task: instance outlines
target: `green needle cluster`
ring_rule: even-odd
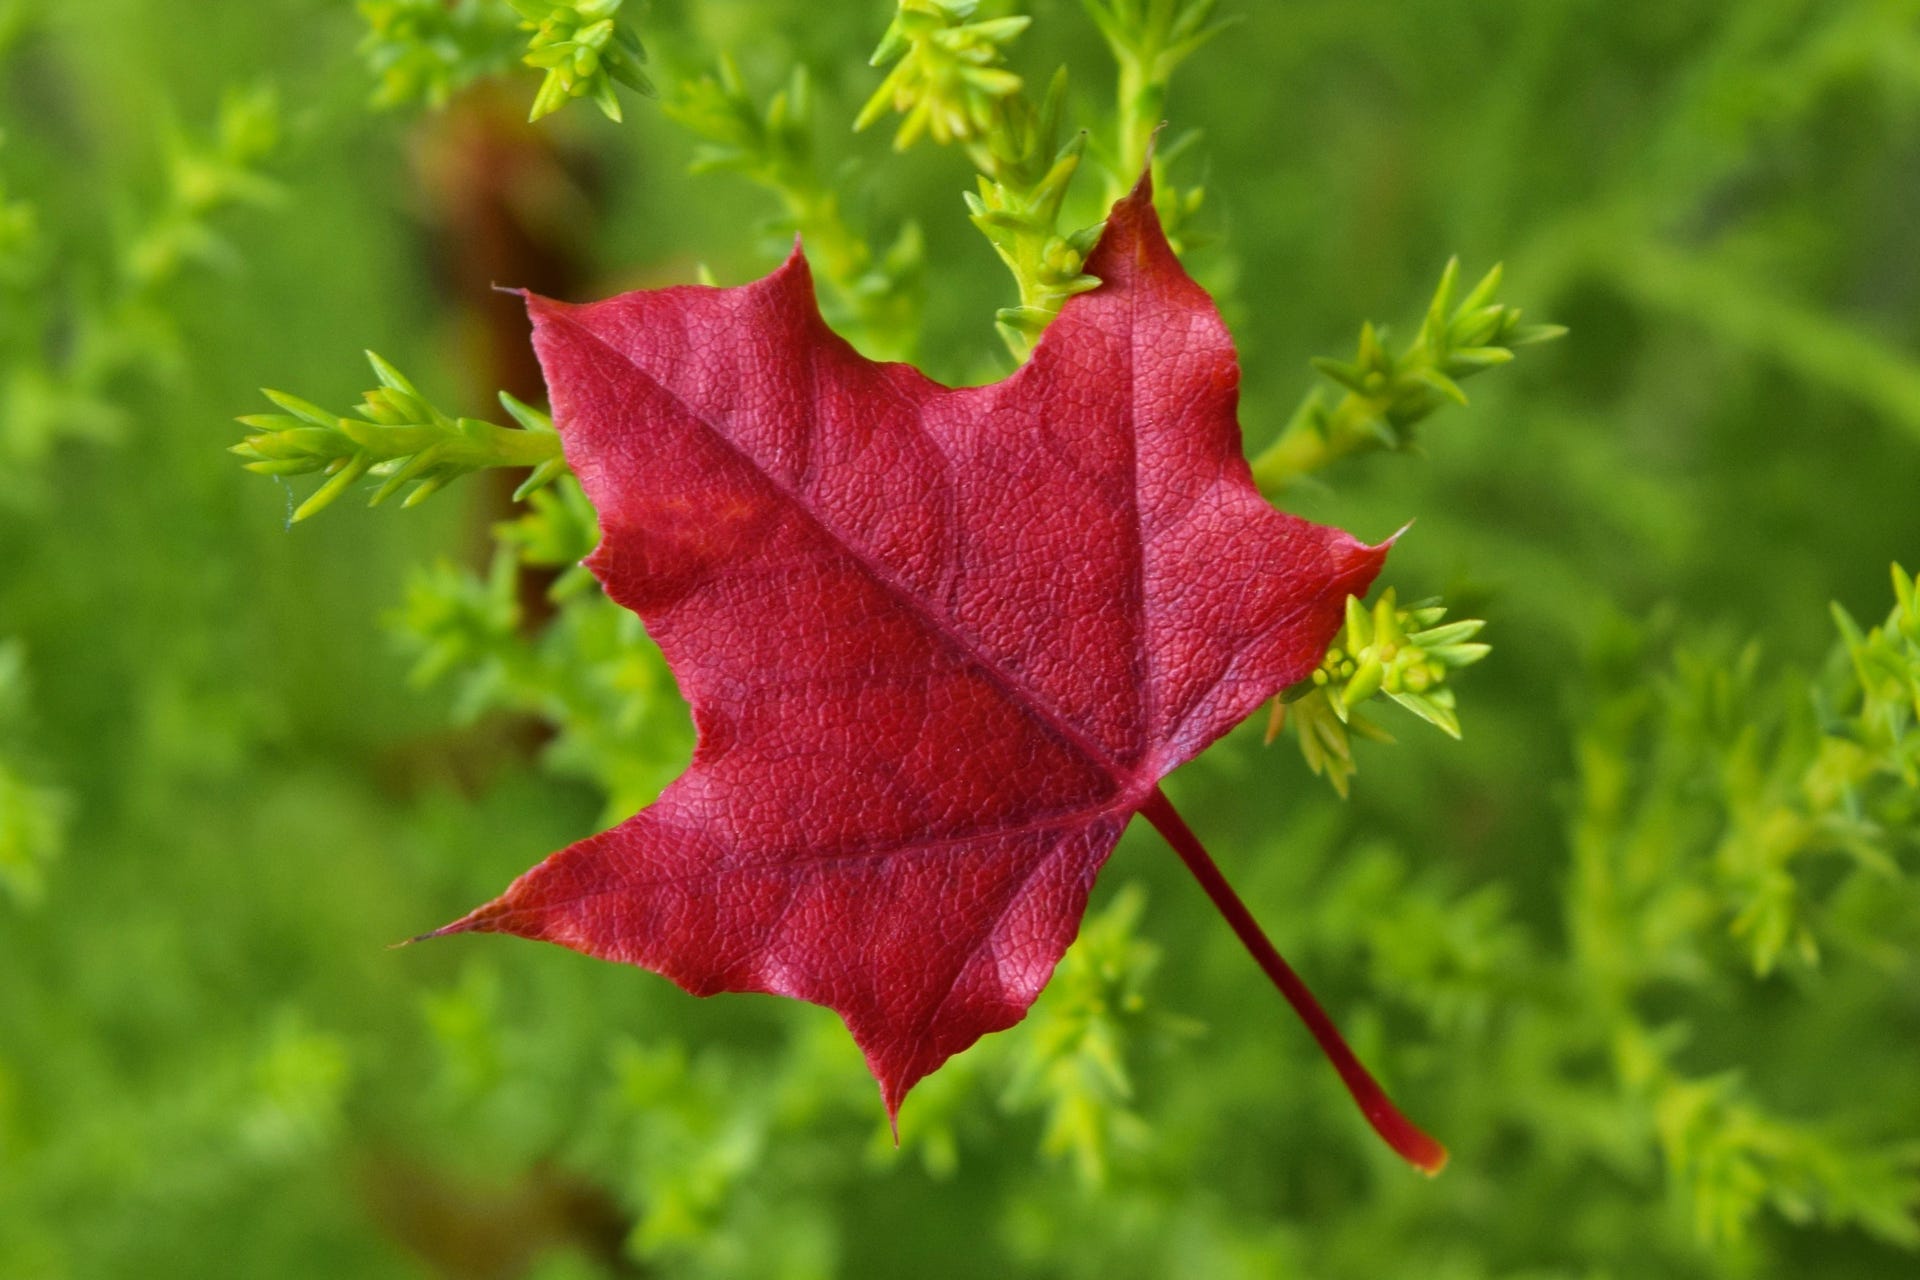
[[[149,196],[128,203],[95,201],[94,213],[111,207],[114,217],[98,223],[62,204],[52,170],[36,174],[31,200],[9,200],[0,188],[0,511],[24,509],[51,500],[63,443],[127,438],[140,418],[126,407],[136,387],[151,390],[182,384],[191,367],[176,287],[205,270],[234,271],[244,254],[227,233],[230,216],[241,209],[288,208],[281,185],[267,171],[283,136],[281,111],[271,87],[224,92],[212,129],[187,128],[170,112],[161,113],[155,128],[159,184]],[[78,159],[64,158],[56,168],[82,169]],[[14,139],[32,145],[33,134]]]
[[[1085,132],[1076,132],[1063,143],[1059,140],[1067,83],[1064,67],[1055,75],[1044,103],[1036,110],[1023,97],[1011,100],[1003,123],[986,155],[975,157],[981,168],[976,191],[963,193],[972,223],[984,234],[1014,276],[1020,291],[1019,305],[997,311],[996,322],[1005,341],[1017,357],[1025,355],[1069,297],[1098,287],[1098,279],[1083,272],[1084,263],[1104,225],[1095,224],[1064,235],[1057,230],[1070,183],[1079,167],[1086,140]]]
[[[1058,230],[1065,198],[1085,147],[1085,132],[1060,140],[1066,93],[1066,70],[1056,72],[1044,101],[1037,107],[1025,96],[1022,78],[1002,66],[1006,45],[1027,28],[1030,18],[1015,16],[974,21],[975,0],[900,0],[899,10],[871,59],[872,65],[896,64],[856,118],[855,129],[866,128],[890,109],[904,116],[894,138],[895,149],[904,149],[923,136],[964,147],[979,173],[977,191],[964,193],[972,223],[985,235],[1017,281],[1019,304],[996,313],[998,330],[1016,358],[1023,358],[1068,297],[1098,286],[1081,268],[1100,230],[1097,224],[1066,235]]]
[[[171,282],[188,263],[230,268],[239,261],[238,255],[213,227],[212,216],[236,207],[269,208],[284,201],[283,187],[262,171],[262,164],[280,148],[283,129],[277,96],[269,87],[225,93],[211,139],[202,139],[172,128],[165,133],[167,176],[164,201],[124,250],[121,273],[131,291],[150,291]]]
[[[856,119],[855,129],[866,128],[890,110],[903,116],[893,143],[902,150],[922,137],[964,148],[979,173],[976,191],[965,193],[970,217],[1014,276],[1020,299],[996,314],[998,331],[1016,359],[1024,359],[1066,299],[1098,285],[1082,268],[1102,227],[1097,223],[1068,233],[1060,228],[1068,192],[1087,150],[1088,132],[1064,128],[1067,80],[1061,67],[1038,105],[1027,96],[1022,77],[1003,66],[1007,48],[1031,23],[1025,14],[978,18],[978,0],[899,0],[897,12],[870,60],[874,66],[894,64]],[[1212,19],[1216,0],[1088,0],[1087,9],[1110,47],[1119,69],[1117,133],[1111,154],[1100,151],[1111,171],[1108,196],[1117,197],[1136,181],[1164,115],[1168,80],[1179,63],[1224,27]],[[1159,201],[1172,235],[1180,218],[1199,204],[1200,192],[1168,190]]]
[[[1022,78],[1003,67],[1005,46],[1028,28],[1031,18],[1021,15],[973,21],[978,0],[900,0],[899,8],[870,59],[872,66],[895,65],[867,102],[855,121],[855,130],[864,129],[892,109],[904,117],[895,134],[894,148],[904,151],[924,134],[940,145],[981,143],[996,131],[1001,105],[1021,92]]]
[[[522,62],[547,72],[532,106],[529,120],[538,120],[576,98],[590,98],[607,118],[619,122],[623,115],[613,86],[616,81],[642,94],[652,94],[652,86],[642,69],[646,56],[641,42],[630,28],[616,20],[625,0],[509,0],[522,19],[521,29],[534,32]]]
[[[1361,705],[1377,697],[1386,697],[1455,739],[1461,736],[1453,688],[1447,682],[1452,672],[1481,661],[1491,647],[1473,640],[1485,624],[1478,619],[1444,623],[1445,607],[1431,600],[1400,608],[1393,588],[1388,588],[1370,610],[1354,597],[1347,598],[1345,625],[1311,676],[1280,695],[1267,731],[1270,742],[1291,718],[1298,730],[1302,753],[1314,774],[1324,776],[1344,798],[1356,769],[1350,744],[1354,735],[1380,741],[1392,740],[1358,712]]]
[[[231,449],[251,472],[270,475],[325,474],[326,482],[293,513],[298,522],[325,508],[365,477],[381,480],[368,505],[379,505],[410,484],[414,486],[401,505],[412,507],[457,477],[489,467],[530,467],[533,471],[515,495],[524,497],[567,471],[550,417],[502,391],[498,399],[519,426],[517,430],[476,418],[452,417],[431,404],[403,374],[375,353],[366,353],[381,385],[366,393],[353,418],[334,414],[298,397],[268,388],[262,393],[286,412],[239,417],[252,434]]]
[[[1318,388],[1306,396],[1278,440],[1252,462],[1256,483],[1271,494],[1349,454],[1374,450],[1403,451],[1414,447],[1414,427],[1446,404],[1467,404],[1459,382],[1514,359],[1514,348],[1556,339],[1567,331],[1558,325],[1521,325],[1521,310],[1494,301],[1503,279],[1498,264],[1456,305],[1453,301],[1459,278],[1458,258],[1449,260],[1415,340],[1397,355],[1389,348],[1387,330],[1364,323],[1354,358],[1345,362],[1320,357],[1313,366],[1346,392],[1336,404],[1328,406]]]

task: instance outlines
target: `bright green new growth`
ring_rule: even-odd
[[[1405,451],[1415,446],[1414,427],[1449,402],[1463,406],[1469,403],[1458,382],[1512,361],[1515,347],[1553,340],[1567,332],[1558,325],[1521,325],[1521,310],[1495,302],[1503,271],[1496,265],[1456,306],[1453,301],[1459,275],[1458,258],[1449,261],[1416,337],[1399,356],[1390,352],[1387,332],[1367,322],[1362,328],[1356,354],[1351,363],[1316,357],[1313,367],[1346,391],[1331,409],[1317,388],[1307,394],[1280,436],[1252,462],[1256,484],[1271,494],[1347,455],[1374,450]]]
[[[1825,856],[1853,863],[1853,870],[1891,881],[1901,878],[1900,854],[1920,825],[1920,613],[1914,580],[1897,565],[1891,569],[1896,605],[1884,623],[1864,633],[1840,605],[1832,607],[1841,638],[1813,689],[1810,707],[1777,728],[1758,724],[1733,740],[1722,769],[1730,822],[1726,837],[1715,852],[1716,872],[1746,900],[1730,927],[1745,942],[1755,974],[1764,977],[1789,955],[1813,964],[1819,948],[1796,869]],[[1756,654],[1749,650],[1724,674],[1735,690],[1751,682]]]
[[[1477,619],[1443,623],[1447,610],[1435,600],[1399,607],[1393,588],[1387,588],[1370,610],[1354,597],[1347,598],[1345,623],[1313,675],[1276,698],[1267,733],[1269,742],[1290,722],[1297,728],[1300,749],[1313,774],[1324,777],[1344,799],[1349,795],[1351,778],[1357,770],[1351,744],[1353,735],[1389,743],[1392,739],[1360,713],[1360,706],[1377,697],[1388,698],[1453,738],[1461,737],[1454,691],[1447,681],[1451,672],[1479,662],[1491,651],[1488,645],[1472,641],[1485,624]]]
[[[1102,228],[1096,224],[1065,235],[1057,233],[1063,205],[1085,145],[1085,133],[1058,141],[1068,79],[1064,67],[1052,79],[1045,101],[1035,110],[1024,97],[1009,98],[1004,127],[991,134],[993,144],[974,156],[979,169],[978,191],[964,193],[971,221],[987,238],[1014,276],[1020,291],[1019,305],[996,312],[998,330],[1017,359],[1026,354],[1069,297],[1096,288],[1100,281],[1081,270]]]
[[[1653,1114],[1659,1147],[1678,1191],[1685,1197],[1695,1233],[1701,1241],[1738,1248],[1749,1244],[1765,1211],[1794,1223],[1818,1222],[1831,1228],[1851,1224],[1888,1245],[1909,1250],[1920,1244],[1910,1207],[1920,1190],[1920,1154],[1912,1146],[1860,1143],[1819,1125],[1776,1115],[1755,1099],[1737,1070],[1700,1078],[1676,1069],[1671,1061],[1685,1045],[1685,1037],[1625,1026],[1615,1042],[1621,1083],[1646,1101]]]
[[[644,47],[631,29],[615,19],[625,0],[508,0],[522,19],[521,29],[534,32],[522,62],[546,72],[528,118],[536,121],[575,98],[590,97],[608,119],[618,122],[623,117],[614,88],[615,81],[643,94],[652,94],[652,87],[642,69],[645,59]]]
[[[1833,610],[1851,672],[1860,703],[1857,715],[1839,722],[1828,734],[1842,758],[1826,763],[1821,785],[1813,790],[1823,796],[1831,795],[1830,787],[1847,794],[1877,775],[1893,774],[1911,788],[1920,786],[1920,733],[1914,732],[1920,717],[1920,585],[1897,564],[1891,569],[1896,605],[1885,623],[1864,634],[1845,609],[1835,603]]]
[[[1098,286],[1081,268],[1100,232],[1099,223],[1064,233],[1060,225],[1069,189],[1088,144],[1084,129],[1062,139],[1067,87],[1066,68],[1057,70],[1038,106],[1026,96],[1022,78],[1004,67],[1007,46],[1031,24],[1025,14],[976,19],[978,0],[899,0],[898,11],[872,56],[872,65],[895,64],[854,121],[863,130],[890,110],[902,115],[893,146],[902,151],[923,136],[964,148],[979,173],[977,191],[964,193],[972,223],[986,236],[1015,279],[1020,301],[996,314],[997,329],[1016,360],[1024,359],[1067,298]],[[1119,64],[1117,149],[1109,166],[1108,203],[1129,187],[1145,166],[1153,135],[1162,120],[1168,80],[1179,63],[1223,27],[1211,21],[1215,0],[1149,0],[1143,3],[1089,1],[1087,7]],[[1169,234],[1177,236],[1179,216],[1198,207],[1201,193],[1167,190],[1157,196]]]
[[[1149,1143],[1149,1127],[1134,1110],[1128,1050],[1144,1041],[1193,1037],[1200,1030],[1195,1024],[1157,1010],[1146,998],[1146,988],[1161,960],[1161,948],[1136,932],[1148,900],[1137,882],[1124,886],[1105,909],[1088,916],[1079,935],[1050,978],[1048,999],[1034,1010],[1031,1027],[1019,1039],[1003,1097],[1013,1111],[1040,1109],[1046,1114],[1040,1149],[1048,1156],[1069,1160],[1084,1186],[1099,1186],[1109,1178],[1115,1154],[1138,1151]]]
[[[479,80],[501,75],[517,60],[545,73],[528,117],[535,121],[576,99],[589,98],[610,120],[622,120],[615,82],[646,95],[654,91],[644,72],[645,48],[631,27],[617,18],[625,0],[360,0],[358,7],[368,26],[358,52],[378,81],[372,101],[381,108],[420,102],[439,109],[458,91]]]
[[[1019,305],[997,312],[997,327],[1016,358],[1023,358],[1067,298],[1099,284],[1080,269],[1100,230],[1096,225],[1065,236],[1057,231],[1063,204],[1086,142],[1084,132],[1063,141],[1059,137],[1066,93],[1065,68],[1054,76],[1044,102],[1037,108],[1024,96],[1022,78],[1003,67],[1005,47],[1031,24],[1025,15],[973,21],[976,0],[904,0],[871,59],[872,65],[896,64],[857,116],[854,127],[863,130],[891,109],[904,117],[894,136],[895,149],[904,150],[924,134],[940,145],[962,145],[979,172],[978,191],[965,193],[970,216],[1014,276],[1019,292]]]
[[[533,469],[515,494],[522,498],[566,473],[567,466],[549,416],[502,391],[499,403],[519,425],[517,430],[480,419],[450,416],[428,402],[408,379],[376,353],[366,353],[381,386],[367,392],[352,418],[336,415],[298,397],[268,388],[262,392],[286,413],[249,415],[237,419],[253,433],[229,450],[245,460],[245,468],[259,474],[285,476],[323,472],[328,479],[291,516],[296,523],[324,509],[365,477],[380,479],[368,505],[377,506],[408,485],[414,486],[400,505],[412,507],[457,477],[494,466]]]
[[[854,129],[864,129],[890,109],[904,116],[894,138],[895,149],[904,150],[924,134],[940,145],[960,144],[981,148],[975,158],[991,160],[992,135],[999,130],[1005,104],[1021,92],[1022,78],[1004,68],[1004,47],[1029,27],[1032,19],[1024,14],[973,21],[979,0],[899,0],[899,8],[870,59],[870,65],[896,64],[856,118]]]

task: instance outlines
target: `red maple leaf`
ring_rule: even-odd
[[[1087,268],[1103,285],[1067,302],[1024,367],[995,386],[948,389],[908,366],[867,361],[822,322],[803,253],[753,285],[639,291],[579,307],[529,296],[534,335],[568,460],[598,512],[604,538],[588,562],[614,600],[639,613],[677,676],[699,733],[692,764],[647,810],[549,857],[488,904],[436,933],[509,932],[660,972],[694,994],[771,991],[836,1010],[865,1054],[892,1118],[910,1086],[977,1039],[1021,1020],[1077,932],[1095,876],[1136,812],[1162,830],[1322,1042],[1377,1129],[1416,1165],[1436,1169],[1445,1154],[1387,1103],[1158,789],[1159,780],[1315,666],[1341,623],[1344,600],[1372,582],[1386,551],[1273,509],[1253,487],[1236,420],[1238,363],[1209,296],[1184,273],[1163,236],[1145,181],[1116,206]]]

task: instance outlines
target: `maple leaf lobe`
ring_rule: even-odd
[[[1087,268],[1103,285],[1068,301],[1022,369],[990,387],[944,388],[908,366],[865,360],[821,320],[803,252],[749,286],[641,291],[582,306],[527,299],[565,453],[599,515],[604,540],[587,562],[613,599],[640,614],[689,700],[699,738],[689,769],[634,818],[550,856],[485,906],[439,932],[509,931],[657,971],[697,994],[758,990],[802,998],[838,1011],[868,1058],[891,1116],[912,1084],[976,1039],[1022,1018],[1076,933],[1094,879],[1126,824],[1167,774],[1316,664],[1340,624],[1345,596],[1365,592],[1386,551],[1275,510],[1253,488],[1236,421],[1238,362],[1216,309],[1167,246],[1145,181],[1115,207]]]

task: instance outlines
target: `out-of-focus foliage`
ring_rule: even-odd
[[[29,723],[25,655],[18,641],[0,642],[0,892],[22,906],[37,903],[43,891],[46,869],[61,849],[68,812],[67,798],[59,791],[35,778],[27,744]]]
[[[437,395],[382,426],[444,430],[508,381],[477,362],[465,295],[500,223],[448,216],[435,153],[540,92],[520,15],[504,4],[0,4],[0,1267],[0,1276],[847,1276],[1652,1278],[1910,1275],[1915,1259],[1920,964],[1913,585],[1885,571],[1920,544],[1919,6],[1909,0],[1764,0],[1673,6],[1348,0],[823,5],[802,0],[665,0],[619,16],[645,32],[663,109],[559,113],[538,127],[568,158],[499,172],[509,213],[575,222],[580,291],[762,273],[804,235],[833,321],[872,355],[913,356],[951,380],[1005,370],[995,311],[1025,303],[1139,168],[1159,119],[1158,192],[1191,268],[1220,295],[1241,347],[1249,454],[1299,436],[1311,355],[1349,341],[1360,317],[1404,317],[1415,355],[1377,338],[1317,411],[1284,503],[1377,539],[1406,524],[1388,578],[1488,624],[1499,645],[1458,690],[1465,740],[1349,741],[1350,801],[1249,725],[1174,781],[1183,810],[1400,1100],[1455,1151],[1432,1183],[1370,1145],[1330,1074],[1163,847],[1130,836],[1107,872],[1081,940],[1026,1023],[952,1062],[908,1101],[897,1150],[845,1032],[820,1011],[776,1001],[698,1002],[636,971],[488,939],[387,949],[487,897],[534,857],[642,804],[678,769],[692,738],[658,653],[576,566],[596,531],[565,475],[512,510],[480,474],[413,512],[349,510],[286,529],[301,494],[233,467],[231,421],[264,382],[351,404],[354,349],[377,347]],[[985,134],[901,153],[850,126],[892,73],[866,59],[905,13],[908,99],[986,112]],[[1419,457],[1385,456],[1475,351],[1511,343],[1511,306],[1570,326],[1421,428]],[[1509,265],[1497,304],[1417,310],[1452,254]],[[1426,623],[1392,608],[1351,635],[1354,701]],[[319,410],[280,445],[324,466],[350,434]],[[440,120],[366,111],[369,95],[443,103]]]
[[[364,0],[357,6],[366,25],[358,51],[378,83],[371,101],[380,108],[419,103],[435,108],[444,107],[455,93],[483,77],[503,72],[511,63],[517,16],[503,0]]]
[[[279,111],[271,91],[228,91],[219,105],[216,123],[206,134],[180,127],[164,115],[161,129],[141,129],[163,171],[157,190],[85,240],[83,219],[63,220],[57,235],[38,204],[24,197],[9,204],[0,193],[0,360],[0,506],[43,500],[48,457],[64,438],[111,439],[126,430],[128,409],[116,392],[129,382],[175,379],[182,374],[181,336],[160,295],[188,268],[233,269],[236,253],[219,228],[237,207],[272,207],[283,193],[260,167],[280,142]],[[104,210],[90,211],[96,224]]]
[[[1578,792],[1569,836],[1574,870],[1567,899],[1570,973],[1591,999],[1586,1025],[1607,1033],[1595,1043],[1611,1057],[1621,1088],[1648,1114],[1675,1192],[1703,1241],[1745,1245],[1761,1211],[1771,1208],[1790,1220],[1854,1225],[1894,1245],[1920,1247],[1920,1147],[1909,1141],[1869,1141],[1831,1125],[1776,1113],[1734,1064],[1712,1062],[1708,1028],[1737,1011],[1761,1037],[1781,1016],[1764,984],[1784,964],[1811,983],[1826,952],[1879,969],[1892,959],[1877,914],[1882,896],[1911,896],[1910,871],[1920,848],[1920,796],[1915,770],[1920,621],[1911,580],[1895,567],[1896,606],[1884,625],[1864,635],[1841,613],[1844,635],[1816,680],[1793,671],[1763,674],[1759,645],[1689,644],[1656,665],[1627,651],[1606,655],[1576,747]]]

